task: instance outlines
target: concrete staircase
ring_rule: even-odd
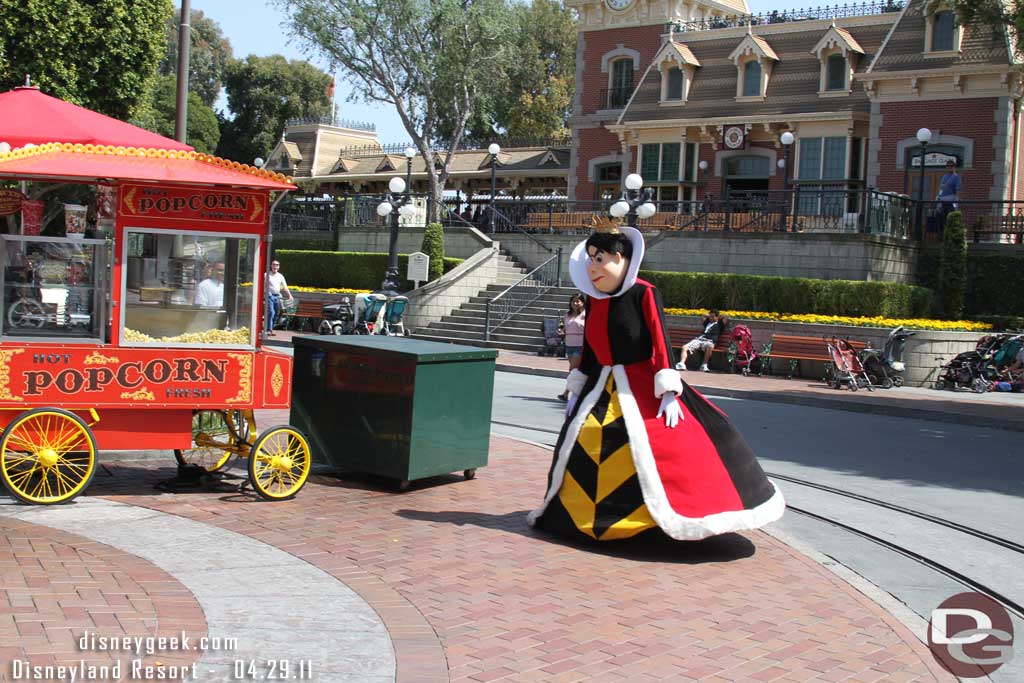
[[[438,321],[430,323],[428,327],[416,330],[412,336],[419,339],[526,352],[538,352],[545,344],[542,332],[542,321],[546,318],[559,318],[566,312],[570,296],[578,290],[572,287],[556,287],[539,296],[491,333],[489,342],[484,342],[485,312],[486,302],[522,278],[529,271],[514,260],[502,249],[503,260],[499,265],[499,274],[496,281],[460,307]],[[567,272],[562,279],[568,283]]]

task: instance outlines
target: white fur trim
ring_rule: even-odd
[[[628,237],[633,247],[633,253],[622,285],[616,293],[611,295],[598,291],[590,280],[587,271],[587,263],[590,257],[586,252],[586,239],[575,246],[570,258],[569,267],[570,277],[577,289],[589,296],[598,299],[610,298],[619,296],[630,289],[636,281],[645,250],[645,245],[642,234],[636,229],[631,227],[622,227],[618,229]]]
[[[579,396],[585,385],[587,377],[584,373],[577,368],[572,369],[567,377],[565,386],[566,390],[571,392],[576,395]]]
[[[657,372],[654,379],[654,394],[656,398],[661,398],[663,394],[670,391],[675,393],[679,397],[682,393],[682,383],[678,371],[671,369],[662,369]]]
[[[677,540],[697,540],[726,533],[758,528],[780,518],[784,512],[785,504],[782,494],[776,486],[774,495],[756,508],[718,513],[699,518],[691,518],[683,516],[674,511],[668,501],[651,449],[644,423],[630,388],[624,366],[616,365],[612,369],[620,404],[627,429],[634,462],[646,505],[652,517],[666,534]]]
[[[527,521],[531,527],[535,525],[536,521],[544,512],[551,501],[556,496],[562,485],[570,452],[575,444],[585,420],[601,395],[611,370],[609,366],[603,366],[598,380],[590,392],[579,398],[576,415],[567,429],[552,472],[551,483],[541,506],[528,514]]]

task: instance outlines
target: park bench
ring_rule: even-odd
[[[319,324],[323,317],[323,307],[325,302],[313,300],[297,300],[296,306],[294,311],[286,316],[285,327],[291,326],[291,321],[296,321],[294,328],[298,331],[302,331],[307,321],[310,323],[312,331],[316,331]]]
[[[801,361],[832,362],[824,339],[820,337],[814,337],[774,334],[769,342],[765,345],[761,354],[761,376],[770,369],[772,361],[776,359],[789,361],[789,373],[786,379],[790,379],[799,372]],[[866,342],[847,340],[852,348],[859,353],[865,348]]]
[[[673,354],[690,341],[699,336],[703,333],[703,328],[698,327],[694,328],[668,327],[668,334],[669,340],[672,347]],[[707,359],[709,364],[716,354],[721,354],[726,360],[727,365],[731,366],[732,362],[730,346],[731,340],[731,336],[728,331],[719,335],[718,341],[712,351],[711,356]],[[676,356],[672,355],[671,360],[676,361]]]

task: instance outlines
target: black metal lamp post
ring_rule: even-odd
[[[491,187],[489,213],[489,234],[494,236],[495,230],[495,218],[496,180],[496,171],[498,158],[501,148],[499,144],[495,143],[491,143],[488,148],[488,152],[491,156],[490,164],[491,172]]]
[[[785,150],[785,158],[778,163],[784,168],[784,199],[780,217],[780,222],[779,231],[785,231],[791,197],[790,179],[791,157],[791,150],[795,140],[793,133],[789,131],[784,131],[780,137],[780,141],[783,145]],[[796,227],[794,222],[794,232]]]
[[[639,192],[643,185],[643,178],[638,174],[628,174],[624,181],[625,188],[620,199],[609,208],[609,213],[616,218],[626,217],[627,224],[632,227],[637,227],[638,219],[648,219],[656,213],[657,207],[651,200],[650,191]]]
[[[401,283],[399,279],[397,252],[397,246],[399,226],[399,215],[406,216],[411,216],[415,212],[406,182],[400,177],[394,177],[389,182],[389,193],[377,207],[377,214],[382,217],[390,216],[390,233],[387,269],[382,286],[382,291],[390,296],[394,296],[400,292]]]
[[[923,238],[924,227],[923,223],[924,217],[924,197],[926,154],[927,146],[932,137],[932,132],[926,127],[922,127],[917,132],[916,136],[921,145],[921,155],[918,198],[917,215],[915,237],[919,240]]]
[[[416,155],[416,150],[411,146],[407,146],[404,151],[407,162],[406,177],[407,192],[412,193],[411,178],[411,164]]]

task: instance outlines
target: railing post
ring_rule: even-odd
[[[491,302],[488,300],[485,304],[485,320],[484,341],[485,343],[490,341],[490,318]]]
[[[548,200],[547,205],[548,205],[549,223],[548,230],[549,228],[549,233],[553,233],[553,202],[550,200]]]
[[[556,286],[561,288],[562,278],[562,261],[563,247],[559,246],[557,249],[557,255],[556,278]]]
[[[791,232],[797,232],[800,212],[800,184],[794,181],[793,201],[792,220],[792,225]]]

